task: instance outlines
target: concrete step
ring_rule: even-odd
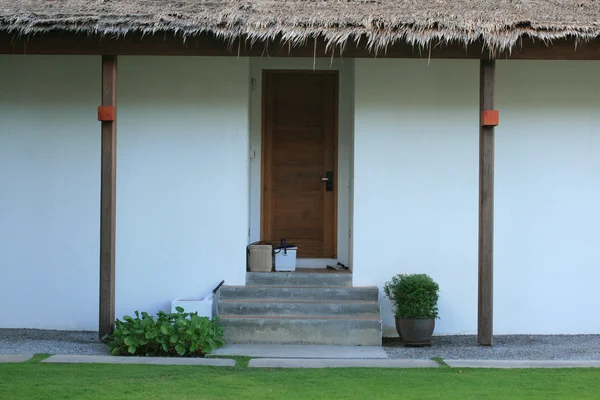
[[[274,301],[262,300],[245,300],[241,301],[235,300],[221,300],[218,305],[218,309],[219,315],[228,315],[241,316],[239,315],[286,316],[298,315],[307,316],[370,316],[379,318],[380,314],[379,303],[376,301],[310,301],[299,301],[295,300],[291,301],[283,300]]]
[[[382,344],[382,325],[380,318],[362,317],[316,317],[294,316],[281,317],[249,316],[235,316],[221,315],[219,324],[224,327],[224,338],[227,344],[309,344],[379,346]]]
[[[352,273],[319,273],[297,272],[247,272],[246,277],[246,285],[255,286],[264,286],[268,285],[281,286],[304,286],[321,287],[325,286],[342,287],[352,287]]]
[[[223,286],[220,290],[220,300],[301,300],[346,301],[378,301],[378,287],[316,287],[276,286]]]

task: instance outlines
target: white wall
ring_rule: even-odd
[[[100,134],[96,111],[100,91],[100,59],[96,57],[70,57],[0,56],[0,327],[23,328],[97,329],[98,322],[100,154]]]
[[[436,323],[436,334],[476,333],[477,319],[478,111],[478,61],[420,60],[356,60],[354,244],[354,285],[380,285],[398,273],[426,272],[440,284],[440,319]],[[594,317],[594,311],[600,307],[600,297],[596,289],[600,276],[600,256],[597,249],[600,195],[600,123],[597,118],[600,102],[599,64],[595,62],[529,62],[507,61],[497,65],[497,107],[500,111],[500,125],[496,130],[495,244],[494,329],[496,334],[519,333],[600,333],[600,319]],[[393,316],[386,299],[383,308],[385,335],[394,335]]]
[[[168,308],[172,298],[207,294],[223,278],[227,284],[243,284],[245,273],[245,249],[248,227],[248,136],[249,60],[232,58],[149,58],[122,57],[119,66],[119,103],[117,195],[116,311],[118,318],[135,310],[154,312]],[[95,117],[100,95],[100,58],[2,56],[0,60],[0,222],[0,263],[2,274],[0,281],[0,327],[32,327],[62,329],[98,329],[98,274],[100,126]],[[17,309],[15,299],[22,299],[23,304]]]
[[[600,306],[600,254],[598,244],[600,236],[600,101],[600,62],[540,62],[513,61],[497,63],[497,106],[500,111],[500,124],[497,130],[495,196],[496,207],[495,230],[495,331],[499,333],[514,332],[531,333],[600,333],[600,318],[596,317]]]
[[[186,58],[131,57],[122,59],[120,66],[119,146],[118,153],[117,265],[116,312],[120,315],[139,309],[168,309],[171,298],[206,295],[223,279],[230,285],[245,284],[247,233],[248,229],[249,59],[192,57]]]
[[[354,285],[377,285],[381,287],[394,275],[400,273],[428,273],[441,285],[440,310],[442,319],[436,322],[436,333],[471,332],[476,325],[477,277],[478,87],[478,63],[469,61],[434,61],[429,65],[423,60],[357,60],[355,67],[356,80],[355,84],[354,205]],[[382,307],[385,336],[394,335],[393,315],[385,298]]]
[[[324,70],[339,70],[338,152],[338,241],[337,250],[338,260],[345,263],[349,263],[349,248],[350,180],[350,166],[351,160],[350,147],[352,143],[353,127],[352,121],[354,70],[354,60],[326,59],[300,58],[252,58],[251,63],[251,76],[255,83],[255,88],[252,92],[251,99],[251,154],[256,155],[251,159],[250,168],[250,235],[249,242],[260,241],[261,189],[261,160],[262,76],[263,70],[267,69]],[[298,260],[298,266],[304,266],[325,267],[328,261],[308,260]]]

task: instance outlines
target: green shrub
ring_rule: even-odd
[[[429,276],[425,274],[398,274],[385,284],[384,289],[385,294],[389,298],[393,305],[395,310],[395,316],[401,318],[438,318],[438,307],[437,307],[439,287],[437,283]]]
[[[128,316],[124,316],[122,321],[117,319],[113,335],[105,335],[111,355],[152,356],[169,356],[202,357],[213,350],[223,346],[224,342],[221,338],[223,334],[223,329],[217,325],[218,317],[211,320],[206,317],[201,317],[196,313],[184,313],[184,308],[176,307],[177,312],[169,314],[159,310],[156,319],[145,312],[140,313],[135,310],[135,318]]]

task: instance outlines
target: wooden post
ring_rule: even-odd
[[[494,126],[498,124],[498,113],[494,109],[494,90],[495,60],[480,60],[480,140],[479,163],[479,231],[478,254],[478,345],[487,346],[493,346],[493,232],[494,196]]]
[[[99,332],[100,338],[113,332],[115,319],[115,245],[116,177],[116,138],[117,68],[117,56],[102,56],[102,105],[98,110],[98,118],[101,122],[101,186],[100,241],[100,274],[99,297]]]

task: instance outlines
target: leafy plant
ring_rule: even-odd
[[[112,355],[125,355],[202,357],[213,350],[223,346],[224,342],[222,339],[223,329],[217,325],[218,317],[212,319],[201,317],[196,313],[185,313],[183,307],[176,307],[177,312],[168,314],[162,311],[158,311],[156,319],[145,312],[140,313],[135,310],[135,318],[127,315],[123,317],[123,321],[117,319],[113,334],[104,337],[108,342],[109,349]]]
[[[438,318],[438,309],[437,304],[439,297],[439,286],[431,277],[426,274],[398,274],[385,284],[384,289],[385,294],[389,298],[393,305],[395,310],[395,316],[401,318]]]

